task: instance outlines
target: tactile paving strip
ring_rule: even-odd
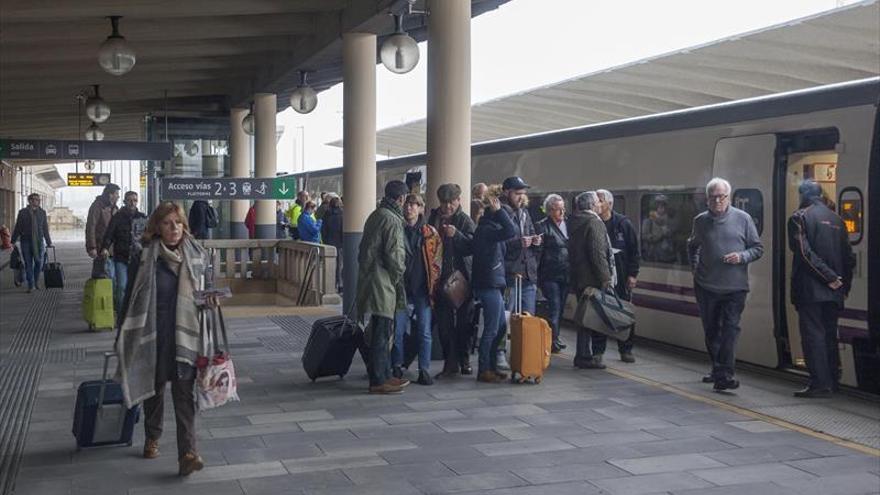
[[[14,337],[7,354],[20,357],[0,370],[0,449],[0,493],[11,493],[19,467],[42,368],[42,361],[50,340],[52,323],[56,310],[59,291],[40,291],[35,294],[28,312],[22,319],[21,327]]]
[[[296,347],[290,350],[295,352],[303,350],[308,340],[313,323],[320,317],[284,316],[273,316],[269,318],[272,321],[291,336],[294,340]]]
[[[755,411],[807,427],[813,430],[844,438],[866,437],[867,438],[880,436],[880,424],[870,418],[845,412],[820,405],[787,405],[789,406],[754,408]]]
[[[86,360],[87,354],[87,350],[84,348],[74,348],[70,349],[56,349],[47,351],[44,356],[43,361],[46,364],[65,364],[82,362]]]

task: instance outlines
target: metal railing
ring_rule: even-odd
[[[232,304],[313,305],[337,304],[341,301],[336,289],[335,275],[338,251],[332,246],[291,240],[260,240],[218,239],[201,241],[203,246],[212,254],[213,280],[214,287],[231,287],[233,295]],[[276,297],[267,299],[270,294]]]

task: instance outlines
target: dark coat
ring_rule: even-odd
[[[405,290],[403,284],[406,259],[402,209],[399,204],[383,198],[378,207],[366,220],[359,248],[358,261],[358,277],[356,291],[357,319],[362,320],[365,313],[394,320],[396,312],[406,307]]]
[[[589,212],[573,214],[569,226],[569,256],[572,274],[572,283],[575,293],[579,294],[587,287],[603,288],[612,281],[611,267],[607,256],[608,248],[608,238],[604,224],[598,215]]]
[[[439,232],[443,240],[443,264],[439,280],[441,284],[456,270],[461,271],[469,280],[471,276],[471,256],[470,247],[475,229],[472,219],[459,208],[446,222],[439,213],[439,209],[432,209],[428,222],[432,226]],[[453,239],[446,238],[442,228],[446,225],[453,225],[457,231]]]
[[[424,253],[424,236],[421,228],[426,224],[421,216],[413,227],[405,223],[404,230],[406,245],[406,267],[404,277],[404,282],[407,296],[411,297],[415,295],[422,296],[428,296],[428,281]]]
[[[794,305],[822,302],[835,302],[842,306],[851,286],[855,259],[844,223],[839,216],[823,204],[819,199],[804,204],[789,218],[787,227],[789,246],[793,254],[793,264],[791,284],[791,300]],[[828,285],[839,277],[844,285],[836,290],[832,290]]]
[[[100,194],[93,202],[89,209],[87,217],[85,238],[87,251],[98,250],[101,246],[106,231],[114,214],[117,212],[118,208],[115,204],[111,204],[110,199]]]
[[[527,209],[521,208],[515,210],[504,202],[502,207],[512,219],[516,228],[516,236],[507,242],[507,249],[505,257],[505,265],[506,275],[510,286],[513,286],[513,280],[517,274],[523,275],[525,282],[538,283],[538,260],[540,253],[540,247],[532,245],[528,248],[523,249],[521,239],[525,236],[532,236],[536,234],[535,228]]]
[[[503,289],[507,287],[506,274],[504,263],[508,240],[516,235],[516,227],[509,215],[503,208],[494,213],[488,211],[482,216],[475,232],[471,246],[473,254],[473,274],[471,284],[473,288],[480,289],[496,288]]]
[[[341,250],[343,246],[343,210],[339,207],[327,209],[322,219],[321,236],[323,244],[331,245],[337,248],[337,250]],[[337,256],[341,256],[340,252]]]
[[[18,211],[16,222],[14,226],[11,241],[14,243],[20,239],[24,239],[33,242],[32,236],[33,228],[32,218],[36,220],[38,231],[46,241],[46,245],[53,245],[50,237],[46,212],[41,208],[37,208],[32,216],[29,210],[31,207],[25,207]]]
[[[147,218],[145,214],[136,210],[133,211],[128,208],[122,208],[112,217],[109,225],[105,233],[101,248],[106,250],[113,246],[113,260],[128,263],[130,258],[131,250],[133,244],[132,233],[132,221],[135,219],[143,219]]]
[[[188,216],[188,221],[191,234],[197,239],[205,239],[208,237],[207,212],[209,206],[206,201],[198,200],[193,203]]]
[[[568,283],[570,279],[570,271],[568,247],[568,240],[553,220],[546,217],[534,225],[538,234],[544,234],[540,252],[538,272],[538,279],[542,282],[555,282]],[[565,227],[570,228],[567,223]]]
[[[617,212],[612,211],[612,216],[604,223],[611,243],[611,247],[620,250],[615,256],[615,262],[617,269],[618,290],[619,295],[626,286],[627,277],[638,277],[640,265],[640,254],[637,234],[629,218]],[[623,294],[629,291],[624,289]]]

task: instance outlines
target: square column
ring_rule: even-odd
[[[230,113],[230,140],[229,144],[230,154],[231,176],[235,178],[246,178],[250,176],[250,136],[245,133],[242,125],[242,121],[249,111],[247,108],[231,108]],[[231,218],[230,225],[231,237],[237,239],[248,239],[248,232],[244,222],[250,202],[242,200],[236,200],[231,203]]]
[[[276,175],[277,166],[276,135],[277,98],[275,94],[260,93],[255,95],[254,100],[255,134],[255,177],[268,179],[268,187],[271,187],[271,181]],[[256,239],[276,239],[276,209],[274,200],[256,201]]]
[[[358,251],[366,219],[376,206],[376,35],[368,33],[345,33],[343,37],[343,99],[344,103],[343,126],[343,183],[344,213],[343,218],[344,246],[341,258],[343,263],[343,311],[350,310],[355,299],[358,268]]]
[[[465,212],[469,212],[471,184],[471,37],[471,0],[428,0],[428,35],[427,128],[427,202],[430,207],[438,206],[436,194],[437,188],[443,183],[456,183],[462,187],[461,206]]]

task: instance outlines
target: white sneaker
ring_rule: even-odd
[[[508,371],[511,369],[509,364],[506,358],[506,352],[502,350],[498,350],[496,357],[496,368],[499,370]]]

